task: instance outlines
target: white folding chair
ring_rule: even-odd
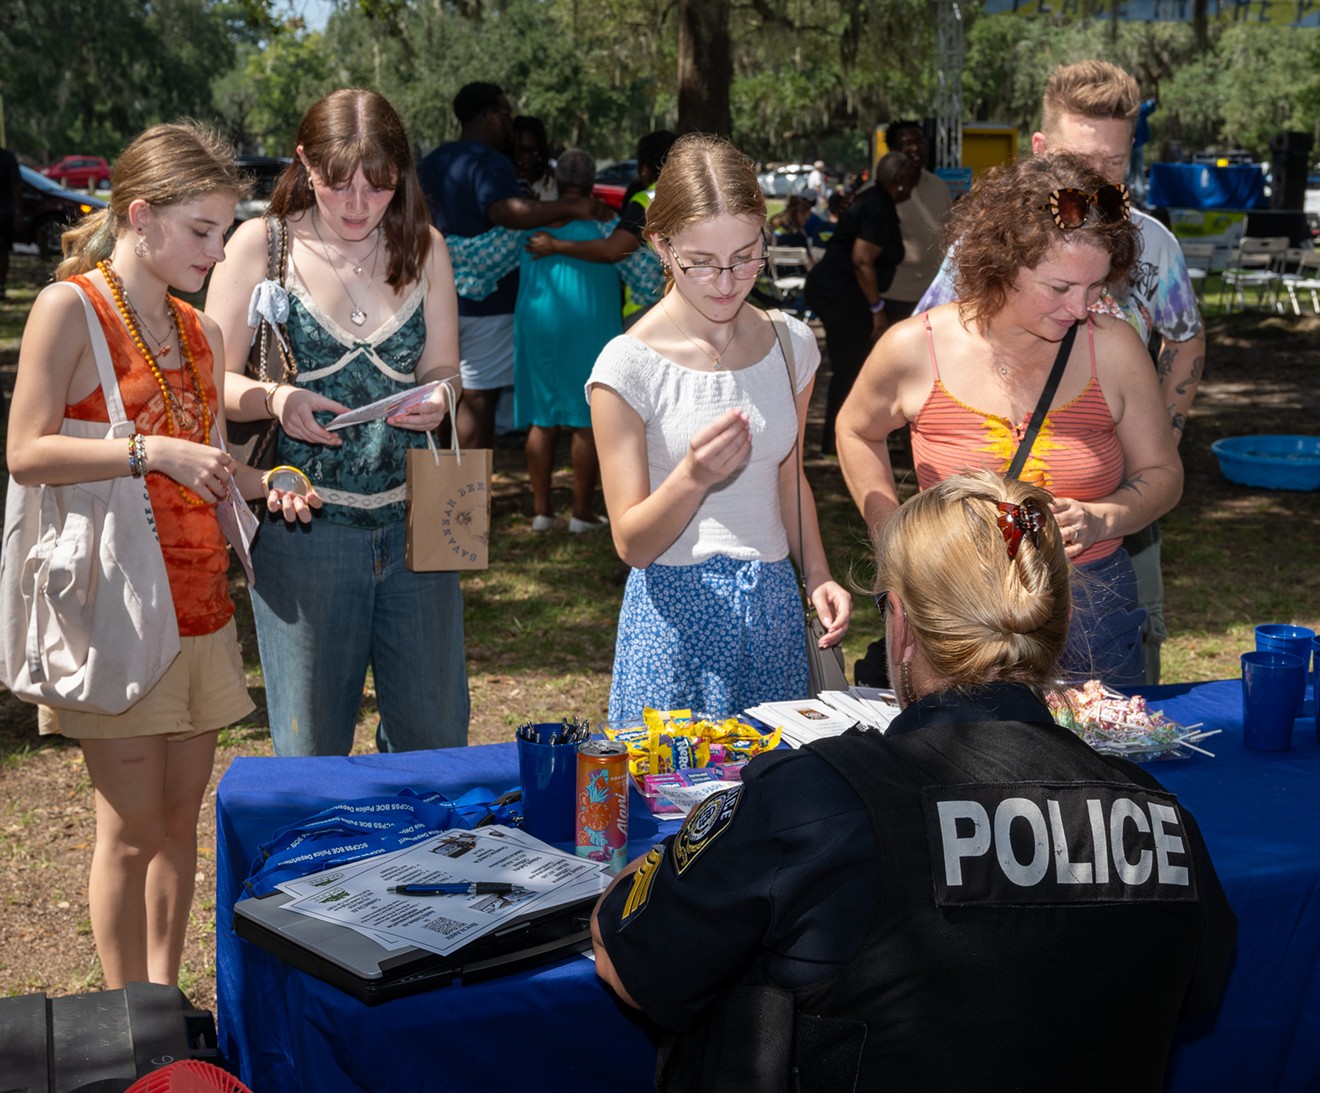
[[[769,246],[767,250],[767,275],[785,309],[800,314],[806,314],[804,292],[806,277],[810,264],[809,253],[806,247],[794,246]]]
[[[1228,267],[1223,272],[1227,311],[1231,311],[1234,299],[1245,311],[1246,303],[1243,288],[1255,289],[1257,307],[1263,307],[1268,296],[1270,310],[1281,310],[1277,291],[1282,278],[1282,268],[1290,240],[1285,236],[1274,237],[1243,237],[1231,255]]]
[[[1295,315],[1300,317],[1301,311],[1298,296],[1298,292],[1309,293],[1314,312],[1320,315],[1320,250],[1314,247],[1288,248],[1285,259],[1287,267],[1281,277],[1282,286],[1288,295]]]
[[[1215,244],[1206,242],[1179,241],[1189,276],[1198,299],[1203,299],[1204,285],[1212,269],[1216,250]]]

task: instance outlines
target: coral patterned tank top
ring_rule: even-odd
[[[1113,493],[1123,479],[1124,458],[1112,415],[1097,378],[1092,323],[1086,324],[1092,375],[1081,393],[1069,402],[1048,411],[1020,477],[1056,495],[1080,501],[1092,501]],[[970,407],[950,394],[941,381],[928,313],[925,322],[934,383],[930,394],[911,425],[912,449],[919,488],[924,489],[963,470],[984,468],[1006,474],[1031,418],[1029,412],[1020,423]],[[1121,538],[1099,540],[1073,560],[1080,565],[1110,556],[1121,544]]]
[[[234,610],[228,591],[228,550],[212,505],[190,505],[168,475],[148,472],[147,484],[181,636],[201,636],[214,633],[227,623]],[[92,301],[108,344],[125,411],[142,435],[169,435],[164,396],[146,361],[133,343],[116,310],[86,277],[72,278]],[[213,378],[213,357],[195,309],[177,300],[185,335],[210,408],[209,415],[214,418],[217,395]],[[202,430],[202,415],[192,383],[186,372],[167,368],[162,371],[182,407],[177,434],[185,439],[209,443]],[[104,397],[100,387],[64,412],[69,419],[109,422]],[[128,453],[125,441],[125,466]]]

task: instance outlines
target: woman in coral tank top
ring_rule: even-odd
[[[1019,477],[1048,491],[1079,581],[1065,671],[1100,677],[1117,686],[1141,684],[1145,675],[1141,631],[1145,613],[1137,604],[1134,575],[1121,540],[1171,509],[1182,492],[1182,468],[1150,358],[1130,324],[1092,311],[1106,286],[1124,286],[1138,271],[1140,236],[1128,218],[1128,194],[1070,155],[1043,155],[992,170],[955,207],[947,231],[955,244],[957,300],[894,326],[873,351],[839,419],[838,449],[846,481],[873,534],[877,535],[899,503],[885,440],[891,432],[910,424],[917,481],[921,489],[960,471],[984,468],[1007,473],[1067,332],[1078,327],[1063,375]]]

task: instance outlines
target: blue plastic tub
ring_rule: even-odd
[[[1218,459],[1221,471],[1230,481],[1254,487],[1306,491],[1320,488],[1320,437],[1299,435],[1256,435],[1220,439],[1212,444],[1212,451]]]

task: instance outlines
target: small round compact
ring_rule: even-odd
[[[305,473],[298,468],[286,465],[282,465],[273,468],[264,475],[263,481],[267,491],[276,490],[292,493],[302,496],[306,496],[312,491],[312,485]]]

